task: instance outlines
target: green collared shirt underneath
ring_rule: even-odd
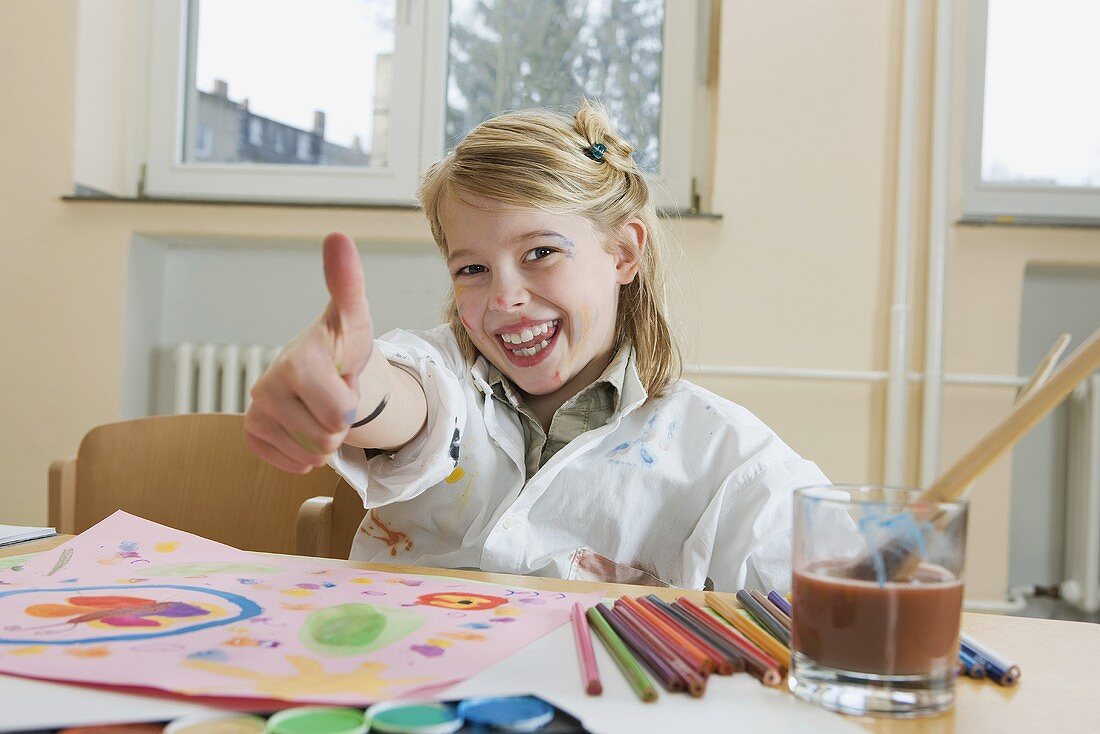
[[[514,385],[494,366],[490,364],[487,373],[487,381],[492,389],[494,398],[518,412],[524,432],[526,477],[529,478],[563,447],[581,434],[606,424],[619,410],[624,380],[635,358],[633,350],[628,342],[619,350],[599,378],[565,403],[554,413],[548,432],[544,430],[522,399]]]

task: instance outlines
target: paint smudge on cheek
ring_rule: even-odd
[[[588,306],[582,306],[580,313],[580,333],[575,344],[565,358],[561,372],[567,375],[575,369],[578,359],[583,359],[583,353],[587,345],[592,329],[592,315]]]

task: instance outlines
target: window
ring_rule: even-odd
[[[251,147],[259,148],[263,146],[263,123],[258,119],[254,117],[248,120],[249,126],[249,143]]]
[[[311,137],[305,133],[298,133],[297,137],[296,156],[300,161],[309,161],[311,158],[310,149]]]
[[[198,127],[194,151],[195,158],[209,158],[212,152],[213,131],[211,125],[201,123]]]
[[[1071,0],[980,0],[970,5],[964,217],[979,220],[1100,221],[1100,94],[1100,46],[1095,41],[1096,28],[1100,28],[1100,3]]]
[[[572,107],[581,94],[602,99],[625,134],[636,146],[639,165],[660,182],[654,189],[663,207],[688,208],[694,203],[693,161],[700,161],[710,116],[697,112],[707,54],[699,50],[695,39],[707,40],[710,0],[449,0],[331,0],[322,4],[305,0],[159,0],[154,4],[146,190],[151,196],[176,197],[412,204],[419,175],[477,123],[503,110],[533,106]],[[188,131],[206,128],[210,139],[204,146]]]
[[[664,0],[637,0],[631,3],[581,2],[566,3],[465,0],[451,0],[447,77],[446,142],[450,149],[476,124],[502,110],[539,106],[567,108],[584,94],[602,99],[624,136],[635,144],[637,161],[646,171],[658,171],[660,156],[661,71]]]

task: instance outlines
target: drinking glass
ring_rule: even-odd
[[[919,502],[919,490],[892,487],[829,485],[795,490],[793,539],[792,662],[788,684],[795,696],[832,710],[855,715],[910,717],[936,713],[953,707],[963,593],[963,574],[967,502]]]

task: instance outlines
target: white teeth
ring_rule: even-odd
[[[516,350],[511,350],[514,355],[528,357],[533,356],[540,352],[548,346],[550,340],[543,340],[538,344],[528,348]]]
[[[553,320],[534,327],[522,329],[519,333],[503,333],[499,336],[505,343],[516,344],[526,343],[539,336],[546,333],[558,324],[559,320]]]

